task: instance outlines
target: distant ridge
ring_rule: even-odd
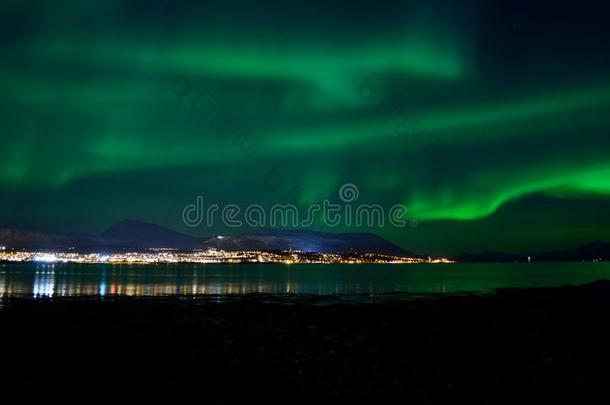
[[[329,233],[306,230],[261,230],[236,236],[220,238],[216,237],[205,240],[204,245],[228,251],[235,250],[298,250],[307,252],[330,253],[373,253],[409,257],[415,257],[415,254],[399,247],[379,236],[369,233]]]
[[[119,241],[129,247],[146,248],[162,248],[193,249],[198,248],[202,246],[200,239],[174,231],[165,227],[136,220],[128,219],[119,222],[113,225],[101,234],[102,237]]]
[[[595,241],[588,244],[572,249],[550,252],[534,256],[538,260],[546,261],[550,260],[565,261],[586,260],[588,261],[601,259],[604,260],[610,260],[610,243],[601,241]]]
[[[0,245],[12,248],[25,249],[67,249],[77,247],[82,249],[105,248],[116,244],[119,242],[107,238],[91,235],[83,235],[65,234],[15,228],[0,228]]]
[[[40,231],[32,231],[10,228],[0,228],[0,244],[12,248],[57,249],[100,250],[162,248],[169,248],[186,250],[214,248],[230,251],[241,250],[296,250],[321,253],[373,253],[408,257],[415,257],[416,255],[395,245],[383,238],[370,233],[329,233],[306,230],[259,230],[236,236],[198,238],[177,232],[165,227],[128,218],[111,226],[100,235],[71,235]]]
[[[408,257],[422,257],[404,249],[377,235],[369,233],[331,233],[308,230],[279,230],[271,229],[254,231],[235,236],[219,236],[199,238],[177,232],[165,227],[137,220],[129,219],[116,223],[99,235],[89,235],[67,234],[25,229],[0,227],[0,245],[10,248],[25,249],[51,249],[58,250],[73,249],[83,251],[141,250],[148,248],[168,248],[186,250],[214,248],[227,251],[246,250],[295,250],[320,253],[372,253]],[[532,261],[577,261],[610,260],[610,243],[602,241],[595,241],[588,244],[572,249],[526,254],[487,253],[471,254],[466,253],[454,258],[459,262],[526,262],[529,256]]]
[[[577,261],[586,260],[584,261],[602,260],[606,261],[610,260],[610,243],[601,241],[595,241],[588,244],[573,249],[561,250],[540,253],[520,254],[489,253],[471,254],[462,254],[455,259],[461,262],[524,262],[528,261],[528,256],[533,261]]]

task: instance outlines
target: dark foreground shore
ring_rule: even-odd
[[[57,399],[168,399],[173,403],[188,397],[198,403],[425,403],[520,403],[607,403],[610,399],[610,281],[600,281],[587,286],[503,291],[492,297],[460,296],[389,303],[314,305],[303,300],[265,303],[260,297],[218,304],[176,299],[55,300],[51,301],[11,300],[0,310],[2,390],[26,398],[45,396]]]

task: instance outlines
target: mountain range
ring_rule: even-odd
[[[136,220],[124,220],[113,225],[99,235],[66,234],[42,231],[0,227],[0,245],[10,248],[29,249],[52,249],[59,250],[72,249],[80,251],[100,251],[139,250],[149,248],[168,248],[185,250],[214,248],[227,251],[260,250],[272,251],[291,250],[322,253],[371,253],[407,257],[422,257],[400,247],[377,235],[369,233],[331,233],[306,230],[282,230],[268,229],[249,232],[234,236],[195,237],[174,231],[165,227]],[[460,262],[527,262],[529,257],[534,261],[547,261],[610,260],[610,243],[600,241],[596,241],[576,248],[535,254],[509,254],[496,252],[472,254],[466,253],[454,258]]]
[[[551,251],[549,252],[526,254],[512,254],[493,252],[474,254],[470,254],[466,253],[456,257],[456,260],[460,262],[527,262],[528,260],[537,261],[579,261],[583,260],[588,261],[599,260],[610,261],[610,243],[601,241],[595,241],[588,244],[571,249]]]
[[[9,248],[44,249],[106,250],[142,249],[151,248],[168,248],[185,250],[215,248],[226,251],[249,250],[296,250],[321,253],[371,253],[409,257],[415,257],[414,253],[407,251],[376,235],[369,233],[329,233],[306,230],[259,230],[235,236],[217,236],[200,238],[180,233],[158,225],[135,220],[125,220],[111,226],[100,235],[77,235],[9,228],[0,228],[0,244]]]

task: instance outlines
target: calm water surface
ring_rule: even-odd
[[[610,280],[610,263],[544,263],[522,264],[466,264],[352,265],[216,264],[143,266],[139,265],[100,265],[15,263],[11,264],[0,264],[0,298],[21,296],[36,297],[83,296],[196,296],[243,295],[253,293],[282,294],[345,295],[380,295],[393,292],[416,293],[489,292],[497,288],[520,287],[538,287],[582,284],[605,278]]]

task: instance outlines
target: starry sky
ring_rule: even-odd
[[[198,236],[245,232],[222,226],[188,228],[182,221],[182,209],[201,195],[209,204],[295,204],[301,209],[325,199],[336,200],[340,186],[350,182],[359,188],[358,204],[405,204],[409,227],[337,227],[331,231],[374,231],[411,251],[448,254],[489,251],[529,252],[568,247],[610,237],[610,26],[607,21],[610,9],[604,2],[466,1],[407,1],[379,0],[369,4],[343,0],[283,1],[173,1],[169,0],[33,1],[0,1],[0,117],[0,225],[97,234],[118,220],[132,218],[160,224]],[[317,221],[313,229],[326,230],[322,221]]]

